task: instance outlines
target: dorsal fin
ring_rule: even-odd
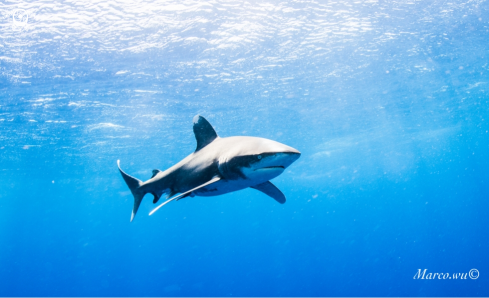
[[[155,168],[152,172],[152,177],[150,179],[154,178],[157,174],[161,172],[160,170],[156,169]]]
[[[197,143],[197,147],[195,151],[198,151],[206,146],[217,138],[218,136],[217,134],[209,122],[203,117],[197,114],[193,119],[193,124],[194,122],[193,128]]]

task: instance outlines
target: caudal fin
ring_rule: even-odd
[[[125,173],[120,167],[120,160],[117,161],[117,162],[120,173],[121,172],[122,176],[132,193],[134,197],[134,204],[132,213],[131,218],[131,222],[132,222],[137,212],[141,202],[145,194],[144,192],[140,191],[140,187],[142,183],[143,182]]]

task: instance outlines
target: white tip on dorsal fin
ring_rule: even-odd
[[[194,122],[193,128],[197,143],[197,147],[195,151],[198,151],[206,146],[217,138],[218,136],[211,124],[203,117],[197,114],[193,119],[193,124]]]

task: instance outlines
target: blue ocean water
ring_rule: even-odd
[[[346,1],[41,1],[1,1],[0,13],[0,296],[489,296],[488,228],[489,166],[489,6],[487,1],[384,1],[380,0]],[[142,180],[150,179],[153,168],[165,170],[195,150],[192,119],[197,113],[207,118],[220,136],[250,135],[272,139],[299,149],[303,156],[272,182],[288,197],[284,206],[252,189],[214,197],[193,197],[168,204],[151,216],[152,196],[146,196],[134,221],[130,223],[133,199],[117,169],[118,158],[124,171]],[[415,279],[418,269],[433,273],[466,273],[477,268],[477,279]]]

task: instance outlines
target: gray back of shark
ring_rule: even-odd
[[[194,119],[193,129],[197,143],[197,147],[195,151],[175,165],[165,171],[153,170],[153,176],[148,180],[143,182],[125,173],[120,167],[120,163],[118,160],[118,166],[123,178],[134,196],[134,204],[131,219],[133,221],[144,195],[150,193],[154,196],[153,203],[157,203],[163,194],[166,194],[167,200],[152,211],[150,215],[170,201],[177,200],[190,196],[215,196],[251,187],[271,197],[281,204],[285,203],[286,199],[282,192],[269,181],[282,173],[291,164],[300,157],[300,152],[293,148],[275,141],[263,138],[240,136],[220,138],[210,124],[204,117],[197,115]]]

